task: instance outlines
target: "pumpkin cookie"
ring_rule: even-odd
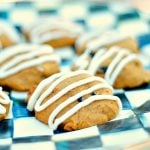
[[[0,47],[3,48],[11,46],[15,44],[19,43],[20,39],[20,38],[17,32],[14,27],[7,23],[8,22],[0,21]]]
[[[30,41],[34,43],[46,44],[50,45],[55,48],[59,48],[69,46],[75,45],[74,44],[78,36],[83,32],[83,28],[77,24],[61,18],[45,18],[32,24],[31,26],[27,27],[24,28],[24,32],[27,38]]]
[[[8,96],[5,92],[2,91],[2,87],[0,87],[0,120],[4,119],[8,114],[10,106],[10,100]]]
[[[76,72],[60,73],[56,74],[42,81],[33,92],[29,95],[27,108],[31,111],[35,110],[35,117],[42,122],[49,125],[49,127],[54,130],[59,127],[69,131],[76,130],[96,125],[103,124],[112,119],[118,114],[122,106],[119,98],[112,95],[113,91],[112,87],[107,84],[105,80],[99,77],[94,76],[85,71],[74,71]]]
[[[79,58],[75,63],[72,68],[72,70],[88,70],[91,74],[96,75],[102,77],[104,77],[109,84],[116,88],[132,88],[137,87],[145,83],[146,83],[150,82],[150,71],[146,71],[143,66],[141,62],[138,58],[138,55],[136,54],[131,53],[128,49],[116,47],[112,47],[109,49],[104,48],[96,51],[92,51],[88,50],[82,55]]]
[[[52,47],[51,47],[47,45],[43,45],[23,44],[19,44],[21,45],[14,46],[6,49],[0,53],[0,85],[6,87],[7,87],[13,90],[20,91],[27,91],[31,88],[35,86],[42,80],[51,75],[60,71],[59,64],[60,59],[59,58],[53,51]]]
[[[135,39],[131,37],[124,35],[121,34],[115,31],[108,31],[103,33],[97,32],[86,33],[80,36],[77,40],[75,46],[77,53],[77,54],[81,55],[85,50],[85,49],[89,49],[96,50],[103,47],[109,48],[113,46],[118,46],[123,48],[127,48],[133,52],[138,52],[138,45]]]

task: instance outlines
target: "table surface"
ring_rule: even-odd
[[[12,100],[10,113],[6,119],[0,122],[0,149],[6,150],[10,149],[14,150],[27,149],[38,149],[63,150],[94,149],[102,149],[119,150],[129,146],[146,140],[150,138],[150,84],[148,84],[131,90],[125,89],[115,90],[114,94],[120,97],[123,105],[123,109],[119,115],[113,120],[103,125],[95,126],[81,130],[70,132],[58,131],[60,130],[52,131],[46,126],[35,119],[34,114],[27,111],[24,99],[27,93],[19,93],[12,90],[9,95]],[[22,26],[31,22],[40,16],[49,16],[60,15],[70,19],[85,27],[86,30],[104,30],[113,28],[117,29],[121,32],[125,32],[130,31],[129,34],[135,37],[137,40],[141,49],[141,53],[144,54],[141,58],[146,68],[150,69],[150,18],[134,9],[121,6],[119,3],[107,4],[106,3],[100,4],[79,2],[62,4],[56,3],[50,4],[30,2],[18,2],[16,3],[6,3],[0,4],[0,19],[3,19],[14,25],[19,32],[21,32]],[[75,55],[73,47],[67,47],[62,50],[64,57],[61,65],[64,70],[70,66]]]

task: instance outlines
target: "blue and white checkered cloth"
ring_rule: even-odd
[[[130,90],[127,89],[123,90],[116,90],[115,95],[119,96],[123,105],[123,109],[119,115],[113,120],[103,125],[94,126],[89,128],[71,132],[57,131],[52,131],[44,124],[35,119],[34,114],[30,112],[26,109],[26,104],[24,101],[24,97],[26,97],[26,93],[16,93],[15,91],[11,91],[9,95],[12,100],[10,112],[6,119],[0,122],[0,150],[22,150],[26,149],[61,150],[96,149],[110,149],[119,150],[128,145],[140,142],[146,139],[150,138],[150,84],[146,84],[138,88]],[[0,19],[6,20],[15,26],[20,33],[23,25],[28,24],[39,17],[44,15],[49,16],[60,15],[70,19],[82,25],[88,30],[99,29],[104,30],[112,28],[118,29],[121,32],[129,31],[129,33],[137,39],[142,53],[146,55],[141,58],[144,63],[145,67],[150,69],[150,21],[135,9],[131,8],[125,8],[122,6],[116,4],[100,4],[80,2],[64,3],[51,3],[49,0],[49,3],[39,2],[21,2],[5,4],[7,3],[0,4]],[[75,54],[73,47],[69,48],[65,48],[64,59],[61,65],[63,69],[67,69],[70,64],[71,64]]]

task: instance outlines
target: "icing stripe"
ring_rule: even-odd
[[[112,30],[113,31],[109,31],[105,32],[97,38],[92,40],[87,46],[88,49],[90,49],[94,50],[102,47],[103,46],[107,45],[112,43],[121,41],[129,37],[127,36],[122,34],[121,36],[121,34],[117,32]]]
[[[46,42],[46,41],[55,39],[65,37],[75,37],[82,33],[83,32],[83,28],[80,26],[74,23],[67,20],[59,19],[53,18],[55,19],[48,18],[44,20],[43,21],[42,25],[41,22],[36,24],[28,31],[30,34],[31,41],[35,43],[39,43]],[[44,23],[47,22],[46,24]],[[61,21],[61,25],[60,23]],[[56,30],[57,29],[59,30]]]
[[[39,58],[33,59],[24,63],[22,63],[19,65],[15,67],[10,69],[11,70],[1,70],[0,68],[0,78],[4,78],[16,73],[24,69],[38,65],[39,65],[45,62],[52,61],[56,61],[56,59],[52,57],[51,58],[52,54],[51,56],[42,56]]]
[[[0,115],[3,114],[7,113],[6,112],[6,111],[5,107],[0,104]],[[0,100],[1,100],[1,99],[0,98]]]
[[[49,94],[50,93],[51,93],[56,86],[64,80],[68,78],[83,74],[88,74],[84,71],[76,71],[78,72],[69,73],[69,75],[65,75],[61,77],[57,80],[50,86],[49,87],[43,94],[39,99],[40,100],[36,103],[35,108],[37,108],[36,111],[40,111],[40,110],[45,108],[48,104],[49,105],[57,99],[64,95],[69,90],[73,89],[76,85],[80,86],[84,84],[86,83],[84,82],[88,83],[94,81],[94,80],[102,82],[104,82],[106,81],[102,79],[97,77],[88,79],[87,81],[87,79],[83,79],[81,83],[81,81],[79,82],[74,83],[76,84],[72,84],[65,88],[60,92],[59,91],[59,95],[56,94],[55,96],[51,98],[51,101],[48,101],[41,106],[40,105],[44,98],[45,99]]]
[[[71,77],[85,73],[87,72],[84,71],[75,71],[77,72],[70,73],[66,75],[63,76],[63,74],[67,74],[65,73],[58,73],[54,75],[53,75],[46,79],[40,82],[40,83],[36,89],[36,90],[32,95],[30,98],[27,108],[31,111],[33,110],[33,106],[36,102],[36,100],[39,96],[39,101],[41,101],[45,99],[49,94],[50,93],[52,92],[52,88],[53,90],[55,86],[56,87],[59,83],[68,78]],[[52,84],[51,87],[50,87],[40,96],[41,91],[42,93],[43,88],[47,86],[48,84]],[[56,82],[53,82],[58,78],[59,78]],[[60,78],[58,77],[62,77]]]
[[[41,103],[43,99],[44,100],[49,94],[50,93],[51,93],[56,86],[64,80],[68,78],[73,77],[78,75],[83,74],[86,72],[84,71],[76,71],[78,72],[73,73],[75,72],[71,73],[67,74],[69,75],[65,75],[61,77],[57,80],[51,84],[51,85],[40,97],[38,103]]]
[[[34,92],[30,98],[29,103],[28,101],[27,109],[31,111],[33,111],[35,103],[36,103],[36,101],[40,95],[43,89],[46,87],[58,78],[62,75],[64,74],[60,73],[57,73],[59,74],[55,74],[46,79],[41,81],[39,85],[37,87],[35,92],[34,90]]]
[[[46,34],[36,36],[34,35],[31,36],[31,41],[34,43],[42,43],[47,41],[56,39],[61,38],[67,37],[72,38],[74,38],[78,35],[71,33],[73,34],[68,34],[67,32],[57,31],[58,32],[54,31],[56,32],[46,33],[48,34],[44,33]]]
[[[112,86],[113,85],[117,77],[121,71],[124,67],[125,66],[130,62],[134,60],[138,60],[137,55],[133,54],[134,55],[131,55],[123,59],[120,63],[116,68],[112,74],[109,82]]]
[[[5,114],[6,113],[6,109],[5,108],[2,104],[4,104],[5,105],[10,103],[10,100],[7,94],[6,94],[2,91],[2,87],[0,87],[0,114]]]
[[[52,126],[55,118],[58,114],[59,112],[63,110],[66,106],[77,100],[79,98],[87,94],[89,94],[97,90],[105,88],[108,88],[112,90],[114,89],[110,88],[112,87],[108,85],[103,83],[100,83],[88,89],[84,90],[69,98],[58,106],[51,114],[49,118],[49,126]]]
[[[25,44],[20,44],[16,46],[12,46],[8,48],[5,48],[3,52],[2,50],[0,53],[1,54],[0,57],[0,63],[4,61],[10,57],[15,56],[17,54],[21,54],[27,52],[36,51],[40,50],[38,51],[44,51],[44,50],[46,51],[53,52],[53,50],[50,46],[46,45],[39,45],[31,44],[27,44],[23,43]]]
[[[98,77],[92,76],[88,76],[85,78],[79,80],[70,84],[57,93],[52,97],[42,104],[42,103],[46,97],[52,93],[55,88],[56,87],[62,82],[66,79],[77,76],[79,76],[84,74],[91,75],[85,71],[80,70],[82,71],[71,72],[66,75],[65,73],[59,73],[52,76],[42,81],[38,86],[32,95],[29,99],[29,102],[27,108],[31,111],[34,109],[38,112],[42,111],[48,107],[56,101],[65,94],[74,89],[85,84],[93,82],[98,81],[98,83],[85,90],[82,91],[72,96],[63,102],[58,106],[53,111],[49,116],[48,122],[50,127],[51,128],[56,129],[59,124],[60,124],[66,119],[83,107],[93,102],[99,98],[99,100],[104,100],[105,98],[109,100],[116,100],[120,110],[122,107],[119,98],[115,97],[111,95],[99,95],[99,97],[95,96],[93,96],[83,101],[88,101],[86,102],[81,102],[81,104],[79,106],[78,104],[72,108],[62,116],[54,121],[55,118],[60,111],[79,98],[87,94],[89,94],[95,91],[95,90],[104,89],[102,88],[110,89],[113,93],[113,91],[112,87],[108,85],[104,79]],[[44,92],[42,91],[46,88],[47,88]],[[93,97],[95,98],[93,99],[92,97]]]
[[[117,53],[119,48],[118,47],[115,47],[111,48],[111,49],[107,51],[103,49],[100,50],[96,53],[91,62],[88,69],[92,74],[96,74],[96,72],[99,67],[103,62],[114,54]]]
[[[54,131],[58,126],[59,125],[64,121],[71,116],[76,112],[82,108],[94,102],[94,101],[107,100],[115,100],[117,101],[119,106],[121,106],[120,99],[118,97],[110,95],[94,95],[96,96],[91,96],[91,97],[76,105],[66,113],[62,116],[59,118],[55,120],[54,124],[49,124],[52,126],[50,126]]]
[[[129,37],[127,36],[122,34],[122,36],[120,33],[113,30],[109,30],[111,31],[104,32],[100,32],[100,31],[85,33],[77,39],[75,47],[76,46],[77,48],[81,46],[79,45],[85,44],[87,41],[88,43],[87,45],[86,43],[86,48],[94,50],[99,48],[105,45],[110,44],[114,42],[118,42],[127,38]],[[89,42],[90,41],[92,42]]]
[[[62,31],[65,30],[69,31],[71,33],[78,34],[82,32],[83,32],[83,28],[80,26],[71,22],[69,22],[65,21],[64,23],[63,19],[60,25],[60,21],[59,20],[55,21],[52,21],[54,22],[48,21],[46,25],[44,21],[44,24],[39,25],[39,24],[34,27],[31,32],[31,36],[32,34],[35,35],[39,35],[48,31],[49,31],[53,30],[52,31],[55,29],[59,29],[61,30],[62,28]],[[54,32],[50,32],[52,33]],[[73,29],[75,30],[72,30]]]
[[[25,45],[23,44],[21,47],[21,45],[14,47],[14,48],[12,51],[11,48],[4,50],[1,54],[0,58],[0,62],[3,63],[3,61],[5,61],[10,58],[11,59],[7,62],[1,65],[0,72],[0,78],[4,78],[14,74],[20,71],[28,68],[31,67],[42,64],[42,63],[51,61],[55,61],[59,63],[60,59],[59,58],[56,54],[53,53],[53,49],[50,47],[46,45],[42,46],[38,46],[40,47],[33,45]],[[23,46],[22,50],[21,48]],[[16,47],[16,52],[15,50]],[[5,57],[2,57],[3,56]]]
[[[9,98],[7,94],[6,94],[2,91],[0,91],[0,95],[1,99],[0,97],[0,103],[4,104],[8,104],[9,102]]]
[[[9,69],[9,68],[14,66],[18,64],[19,62],[27,60],[30,60],[31,58],[38,57],[41,55],[50,55],[51,57],[51,52],[45,51],[34,51],[20,56],[17,56],[13,59],[11,59],[13,60],[9,62],[4,64],[0,69],[2,70],[6,70]]]
[[[16,29],[12,27],[14,26],[12,26],[8,23],[1,20],[0,23],[0,27],[1,31],[0,29],[0,34],[5,34],[14,42],[18,43],[20,40],[20,38],[16,30],[14,30]]]
[[[78,61],[76,61],[76,65],[77,65],[79,70],[82,70],[87,68],[89,63],[88,58],[88,54],[89,50],[88,49],[85,51],[86,52],[82,54],[78,59]]]
[[[101,81],[100,78],[97,77],[93,78],[95,77],[91,77],[89,78],[88,78],[78,81],[73,84],[70,85],[66,87],[53,97],[43,104],[41,106],[41,101],[38,101],[35,106],[35,110],[38,111],[40,111],[44,109],[54,102],[62,96],[68,92],[76,87],[89,83],[95,81]]]
[[[105,80],[110,83],[109,84],[113,85],[115,81],[119,74],[125,66],[126,65],[130,62],[137,59],[138,60],[139,60],[138,56],[135,54],[130,53],[128,49],[116,47],[113,47],[108,50],[104,49],[100,49],[95,53],[94,57],[90,60],[88,59],[89,57],[90,50],[86,50],[89,52],[85,52],[82,56],[80,56],[76,64],[78,67],[78,69],[87,69],[92,75],[96,74],[98,69],[102,66],[103,62],[104,62],[108,59],[113,56],[114,57],[111,61],[111,62],[108,66],[105,75]],[[85,64],[86,62],[86,67],[85,67],[84,63]]]
[[[76,49],[77,48],[81,46],[83,44],[85,44],[85,42],[90,41],[88,40],[95,39],[97,37],[99,37],[97,36],[101,33],[99,32],[91,32],[89,33],[85,33],[80,36],[77,40],[75,44]]]
[[[121,50],[121,52],[120,50],[114,59],[113,59],[108,68],[105,75],[105,78],[108,82],[111,77],[111,74],[114,72],[112,71],[116,69],[115,68],[123,58],[126,54],[129,54],[128,51]]]

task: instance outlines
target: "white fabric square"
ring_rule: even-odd
[[[56,150],[55,147],[54,143],[49,141],[50,142],[39,142],[35,143],[37,142],[31,143],[16,144],[12,145],[12,146],[11,150],[36,150],[34,149],[41,150]]]
[[[87,10],[85,6],[87,4],[83,3],[84,4],[80,3],[74,3],[74,5],[70,4],[65,4],[60,10],[60,12],[59,12],[62,17],[70,19],[74,19],[72,20],[77,19],[84,18],[86,16],[87,12]]]
[[[27,97],[28,93],[26,92],[25,92],[12,91],[11,90],[10,95],[11,98],[16,100],[16,99],[20,101],[24,101]]]
[[[150,112],[146,113],[145,113],[140,116],[140,119],[142,123],[145,128],[148,127],[150,128]]]
[[[33,22],[37,19],[37,12],[32,10],[33,9],[23,9],[19,8],[21,9],[15,9],[12,11],[11,11],[10,15],[11,21],[15,24],[23,25],[27,25]]]
[[[150,100],[150,89],[146,89],[144,90],[139,90],[126,92],[125,94],[127,97],[130,103],[133,108],[136,108],[140,106],[146,102],[146,101]]]
[[[91,127],[75,131],[65,133],[59,134],[55,134],[57,135],[52,136],[52,140],[55,141],[61,141],[72,140],[81,138],[85,138],[86,136],[86,138],[95,136],[99,135],[98,128],[96,126],[92,126],[94,127]]]
[[[102,31],[112,28],[113,25],[115,24],[116,20],[115,16],[113,14],[106,12],[102,12],[104,13],[96,13],[95,15],[95,13],[89,17],[87,23],[88,23],[88,27],[91,29],[97,29],[101,31]]]
[[[37,118],[33,117],[26,117],[24,118],[18,118],[14,120],[14,135],[15,139],[17,137],[35,136],[40,135],[52,135],[53,133],[53,131],[47,126],[49,125],[46,125],[35,119]]]
[[[131,36],[138,36],[143,34],[148,33],[150,32],[149,26],[147,22],[142,20],[136,19],[132,20],[128,20],[123,22],[119,24],[118,29],[120,32],[120,33],[125,34]]]
[[[113,121],[127,118],[134,116],[136,115],[132,112],[134,111],[128,110],[121,110],[119,114],[112,120],[109,122]]]
[[[11,138],[8,138],[4,139],[0,139],[0,146],[2,146],[11,145],[12,143],[12,139]]]
[[[143,130],[145,129],[139,128],[141,129],[137,129],[121,132],[113,133],[109,134],[105,134],[101,136],[102,141],[105,147],[106,146],[124,146],[122,147],[127,146],[133,144],[135,144],[144,140],[148,139],[149,137],[148,133]]]

